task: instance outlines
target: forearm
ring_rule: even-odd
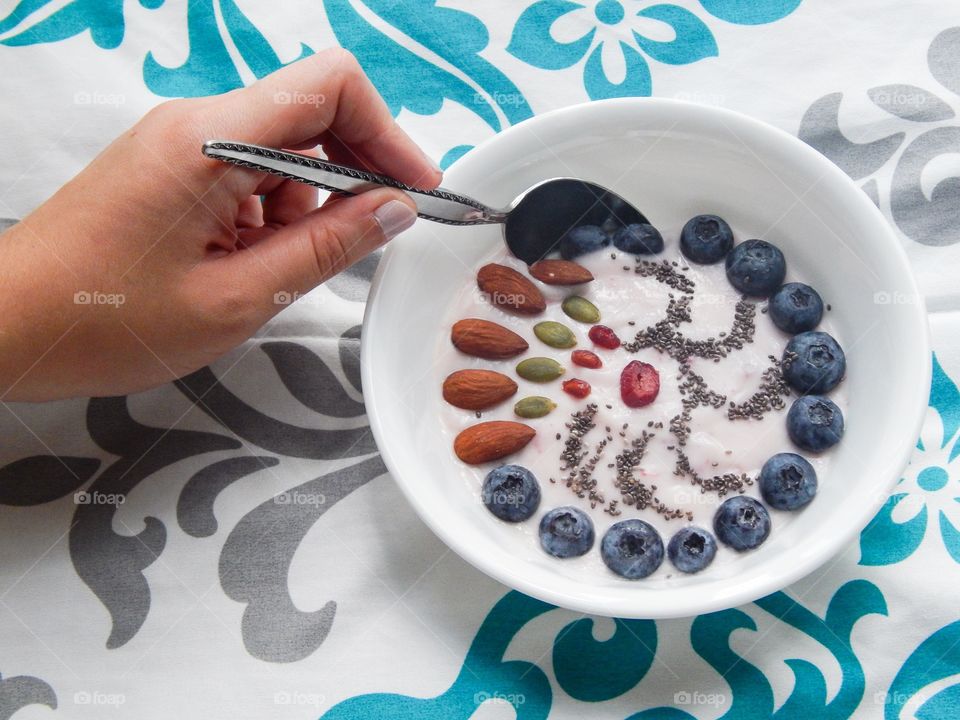
[[[55,244],[57,237],[49,235],[35,212],[0,235],[0,398],[4,401],[35,401],[52,399],[64,395],[57,379],[64,380],[72,374],[63,370],[76,362],[59,345],[77,331],[81,321],[75,299],[77,281],[72,275],[65,259],[57,255]]]

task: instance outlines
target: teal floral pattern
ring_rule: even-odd
[[[901,562],[916,552],[928,534],[937,534],[946,552],[954,562],[960,563],[960,484],[949,474],[960,451],[960,391],[934,356],[930,403],[923,433],[909,466],[890,497],[860,536],[861,565],[888,565]]]
[[[438,114],[445,100],[453,101],[476,115],[495,132],[533,115],[524,95],[508,77],[480,54],[490,42],[486,26],[469,12],[437,6],[436,0],[366,0],[363,7],[410,42],[400,42],[373,26],[350,0],[323,0],[326,17],[340,45],[353,52],[396,116],[404,108],[421,115]],[[165,66],[149,51],[144,58],[142,69],[144,83],[151,92],[164,97],[198,97],[222,93],[243,86],[242,69],[258,79],[288,64],[281,60],[268,40],[234,0],[195,0],[188,5],[186,31],[189,50],[186,60],[178,66]],[[22,0],[4,17],[0,17],[0,45],[21,46],[57,42],[88,31],[94,43],[102,49],[117,49],[124,40],[126,28],[123,0],[73,0],[37,22],[32,21],[52,0]],[[464,143],[451,148],[440,161],[444,168],[473,147]],[[164,0],[138,0],[144,8],[155,9],[163,5]],[[303,43],[297,61],[314,51]],[[227,45],[235,47],[240,58],[233,59]],[[221,16],[225,34],[217,22]]]
[[[729,705],[725,720],[755,720],[815,716],[829,720],[850,717],[862,701],[865,683],[863,668],[851,645],[850,636],[855,624],[866,615],[887,613],[885,599],[875,584],[859,579],[841,586],[834,594],[823,618],[779,591],[743,609],[733,609],[696,617],[689,636],[693,650],[729,685],[730,693],[723,698]],[[323,714],[323,720],[357,720],[375,717],[416,720],[469,718],[481,704],[492,702],[512,705],[518,720],[540,720],[549,716],[554,690],[539,661],[503,660],[512,639],[532,620],[557,608],[512,590],[497,603],[480,626],[455,681],[444,693],[432,698],[417,698],[395,694],[370,694],[347,699]],[[657,655],[657,623],[649,620],[614,620],[616,630],[608,640],[598,641],[593,636],[593,619],[583,618],[566,625],[555,638],[551,649],[553,672],[560,691],[581,702],[601,703],[621,696],[641,683]],[[755,611],[797,631],[824,651],[824,657],[841,668],[841,682],[828,699],[824,669],[806,659],[786,659],[794,677],[794,688],[784,703],[776,710],[773,689],[764,672],[732,647],[731,638],[736,630],[759,631]],[[695,717],[680,707],[663,706],[638,711],[627,720],[688,720]],[[685,679],[677,678],[676,702],[683,706],[697,703]]]
[[[485,24],[469,12],[437,5],[437,0],[364,0],[362,13],[352,0],[322,0],[327,19],[339,43],[354,53],[396,116],[404,108],[419,115],[436,115],[447,99],[471,111],[495,132],[530,117],[533,113],[523,92],[499,69],[481,55],[491,41]],[[589,99],[652,94],[650,59],[664,64],[683,65],[718,55],[719,49],[709,26],[694,12],[671,3],[653,4],[639,0],[599,0],[583,4],[569,0],[537,0],[520,13],[506,51],[529,64],[554,71],[583,63],[583,86]],[[242,86],[244,74],[260,78],[286,65],[269,41],[234,0],[194,0],[187,7],[187,58],[178,66],[166,66],[148,51],[142,62],[143,82],[150,91],[162,97],[195,97],[222,93]],[[98,47],[109,50],[120,47],[127,31],[123,0],[74,0],[36,21],[53,0],[20,0],[0,21],[0,45],[22,46],[57,42],[87,32]],[[801,0],[702,0],[701,5],[709,15],[731,23],[750,25],[772,22],[792,13]],[[440,165],[446,167],[474,146],[460,143],[446,152]],[[165,0],[138,0],[149,11],[162,7]],[[302,42],[298,60],[314,52]],[[565,29],[576,37],[560,40],[555,35]],[[380,30],[381,23],[391,28],[390,35]],[[236,58],[227,47],[236,48]]]
[[[123,40],[125,25],[123,11],[123,0],[74,0],[35,24],[30,24],[27,19],[34,13],[48,5],[51,0],[20,0],[9,14],[0,21],[0,34],[25,24],[18,32],[3,39],[2,44],[10,46],[19,46],[60,41],[89,30],[91,38],[98,47],[105,49],[116,49]],[[144,7],[157,8],[163,0],[140,1]]]
[[[423,116],[438,113],[445,98],[451,99],[475,113],[495,131],[529,117],[532,113],[523,94],[501,71],[480,56],[490,40],[487,28],[481,21],[467,12],[437,6],[436,0],[366,0],[365,7],[394,29],[460,72],[460,77],[441,67],[439,63],[404,47],[377,29],[359,14],[350,0],[324,0],[327,16],[340,44],[353,52],[386,100],[395,115],[404,107]]]
[[[222,93],[243,85],[241,75],[227,49],[226,41],[217,25],[217,10],[221,15],[230,41],[237,49],[244,64],[255,77],[260,78],[278,69],[284,65],[265,38],[233,0],[197,0],[190,3],[187,12],[189,54],[184,63],[176,67],[165,67],[148,52],[143,63],[143,79],[148,89],[160,96],[171,97],[203,96]],[[118,48],[125,37],[124,0],[74,0],[37,22],[31,22],[32,16],[49,4],[51,0],[21,0],[11,12],[0,20],[0,45],[19,46],[56,42],[89,31],[92,40],[98,47],[109,50]],[[159,8],[165,0],[139,0],[142,6],[149,9]],[[309,47],[302,44],[299,59],[312,53]]]
[[[569,0],[539,0],[525,10],[515,25],[508,51],[530,65],[549,70],[569,68],[583,61],[583,80],[588,96],[593,99],[628,96],[649,96],[652,92],[651,71],[645,55],[658,62],[673,65],[689,64],[719,54],[717,43],[708,26],[694,12],[673,4],[652,4],[635,0],[600,0],[583,4]],[[759,0],[748,2],[737,0],[705,0],[701,3],[708,13],[726,21],[739,24],[757,24],[775,21],[791,13],[801,0]]]
[[[876,700],[885,707],[884,720],[895,720],[905,716],[928,720],[956,718],[960,712],[960,620],[938,630],[925,639],[909,656],[896,675],[887,693]],[[909,716],[903,712],[908,708],[913,711]]]

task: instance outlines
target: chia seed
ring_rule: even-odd
[[[761,374],[762,381],[758,389],[752,396],[742,403],[738,404],[731,402],[727,410],[727,419],[732,420],[747,419],[762,420],[765,414],[770,411],[784,409],[786,405],[784,399],[790,396],[791,391],[783,376],[781,368],[781,362],[771,355],[769,358],[772,365]]]
[[[614,470],[615,478],[613,484],[620,492],[620,498],[607,501],[594,474],[613,440],[610,427],[604,427],[608,434],[591,447],[587,445],[587,436],[596,426],[595,419],[598,405],[592,403],[571,414],[571,421],[565,424],[569,432],[560,455],[562,482],[579,498],[588,501],[591,508],[602,507],[603,511],[615,517],[622,514],[621,504],[643,510],[649,507],[667,519],[686,517],[692,521],[692,513],[665,505],[656,495],[656,485],[649,486],[634,476],[634,470],[639,467],[653,434],[644,430],[638,438],[634,437],[612,462],[602,463],[610,470]],[[629,423],[623,423],[619,436],[625,439]],[[650,421],[650,426],[663,424]],[[551,477],[551,483],[557,482]]]
[[[640,464],[646,451],[647,445],[655,435],[644,430],[639,437],[634,438],[628,447],[616,456],[616,478],[613,483],[621,493],[621,499],[624,505],[635,507],[639,511],[649,507],[666,519],[686,517],[692,520],[692,514],[666,505],[655,495],[656,485],[649,486],[635,477],[634,471]]]
[[[633,341],[622,345],[628,352],[635,353],[642,349],[652,347],[662,353],[682,362],[694,356],[717,361],[727,356],[733,350],[740,350],[747,344],[753,342],[756,328],[755,323],[756,306],[742,297],[737,303],[734,310],[734,319],[729,331],[719,336],[723,339],[710,338],[706,340],[696,340],[688,338],[677,329],[681,323],[692,322],[689,310],[690,297],[678,299],[671,297],[666,312],[666,318],[637,332]]]
[[[700,487],[702,493],[715,492],[718,497],[723,497],[730,493],[735,492],[739,494],[744,492],[747,486],[753,485],[755,480],[746,474],[725,473],[705,478],[697,474],[690,465],[689,460],[683,452],[678,450],[675,470],[674,474],[678,476],[685,476],[689,477],[692,485]]]
[[[684,273],[676,269],[677,263],[671,263],[666,260],[659,262],[644,260],[637,257],[635,272],[642,277],[652,277],[663,284],[674,289],[687,294],[694,294],[695,282]],[[624,270],[630,270],[625,265]]]
[[[565,425],[570,432],[564,443],[564,448],[560,456],[561,472],[567,473],[564,483],[580,498],[587,498],[592,508],[605,503],[604,495],[597,490],[597,480],[593,477],[593,473],[609,441],[603,438],[596,446],[590,459],[583,465],[583,461],[591,453],[584,448],[584,438],[595,426],[594,419],[598,406],[594,403],[589,403],[584,409],[576,411],[571,415],[571,421]]]

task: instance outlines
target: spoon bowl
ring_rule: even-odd
[[[512,254],[528,264],[538,261],[556,249],[561,238],[571,228],[583,225],[597,225],[609,231],[629,225],[649,222],[641,212],[615,193],[595,183],[573,178],[554,178],[534,185],[515,199],[505,218],[503,235]]]

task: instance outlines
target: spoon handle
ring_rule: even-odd
[[[275,175],[333,192],[358,194],[379,185],[403,190],[414,200],[421,218],[449,225],[470,225],[500,223],[505,222],[506,214],[488,207],[471,198],[442,189],[424,190],[413,188],[389,177],[337,164],[324,160],[292,152],[232,141],[207,141],[203,147],[204,155],[221,161]]]

